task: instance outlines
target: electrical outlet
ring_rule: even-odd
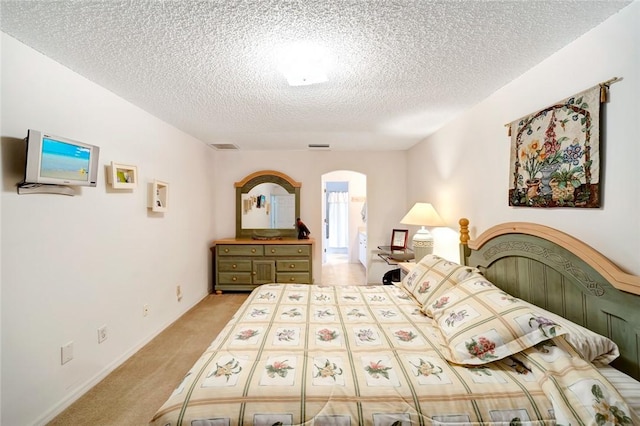
[[[177,285],[176,290],[176,296],[178,301],[181,301],[182,297],[182,294],[181,285]]]
[[[143,316],[145,317],[149,315],[150,309],[149,305],[148,304],[144,304],[146,305],[143,305]]]
[[[103,327],[98,328],[98,343],[102,343],[103,341],[107,339],[108,335],[107,330],[107,326],[105,325],[101,326]]]
[[[73,341],[71,341],[61,347],[61,365],[63,365],[73,359]]]

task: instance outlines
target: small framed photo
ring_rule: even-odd
[[[131,189],[137,187],[137,167],[133,165],[128,165],[112,162],[108,169],[108,181],[114,189]]]
[[[404,229],[393,229],[392,233],[391,244],[391,250],[405,250],[407,247],[408,234],[408,230]]]
[[[166,212],[168,209],[168,205],[169,183],[157,180],[153,180],[155,181],[149,183],[148,200],[148,207],[154,212]]]

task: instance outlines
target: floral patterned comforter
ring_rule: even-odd
[[[445,349],[437,338],[437,322],[420,312],[420,306],[409,292],[398,286],[334,286],[267,284],[255,289],[219,335],[192,368],[151,421],[154,425],[343,425],[520,424],[524,425],[579,424],[640,424],[618,393],[591,364],[583,360],[563,337],[556,337],[516,354],[488,364],[464,366],[446,361],[442,355]]]

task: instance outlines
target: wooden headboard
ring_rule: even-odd
[[[492,227],[472,241],[469,237],[468,219],[460,219],[460,252],[462,264],[477,267],[493,283],[508,293],[562,316],[595,332],[608,337],[618,345],[621,355],[611,365],[640,381],[640,277],[626,273],[591,247],[567,234],[549,227],[525,222],[511,222]]]

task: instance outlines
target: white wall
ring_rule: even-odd
[[[453,229],[457,230],[457,220],[461,217],[470,218],[473,237],[495,224],[506,221],[530,221],[548,225],[575,236],[598,250],[628,272],[640,274],[640,137],[640,20],[640,2],[636,1],[611,18],[492,95],[409,151],[408,159],[409,179],[408,200],[427,199],[433,203],[441,215]],[[604,105],[603,148],[602,209],[557,208],[553,209],[508,207],[510,141],[504,125],[514,120],[609,79],[615,76],[624,78],[611,86],[609,103]],[[436,241],[436,251],[453,259],[458,259],[456,234],[451,231]]]
[[[215,152],[201,142],[166,124],[111,93],[2,33],[2,124],[1,131],[2,173],[2,244],[2,319],[2,419],[2,425],[26,425],[46,421],[205,296],[210,278],[209,244],[213,237],[213,200],[216,195],[212,180],[212,165]],[[83,188],[78,196],[17,194],[15,184],[21,180],[24,166],[24,138],[28,128],[43,130],[100,146],[100,169],[97,188]],[[104,166],[112,161],[137,165],[140,183],[134,191],[116,192],[106,185]],[[155,178],[170,183],[169,210],[166,214],[150,213],[146,206],[147,182]],[[60,346],[70,341],[74,341],[74,359],[65,365],[60,364]],[[108,339],[100,345],[97,341],[97,328],[104,325],[108,327]],[[176,287],[182,285],[183,300],[177,301]],[[150,304],[150,315],[143,317],[143,304]]]

